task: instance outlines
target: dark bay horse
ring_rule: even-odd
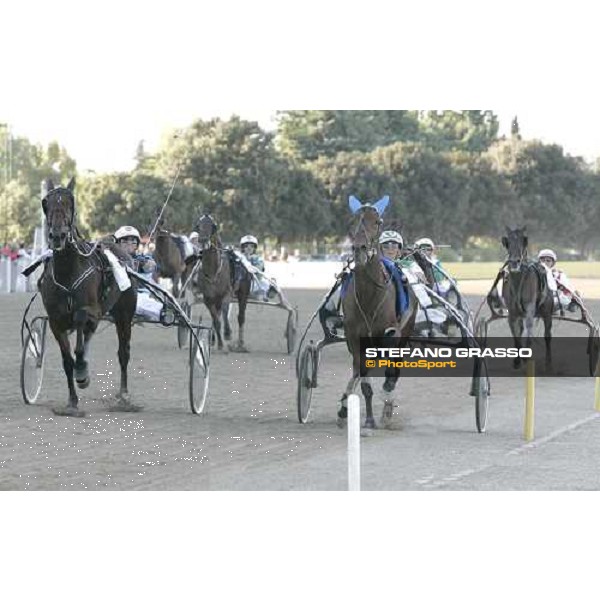
[[[156,240],[155,245],[154,258],[157,264],[157,270],[160,277],[168,278],[172,280],[173,286],[173,293],[176,298],[179,294],[180,284],[185,282],[185,274],[187,266],[179,247],[172,233],[165,229],[163,223],[160,223],[156,233]]]
[[[80,237],[76,227],[76,214],[74,193],[75,181],[73,177],[66,188],[56,186],[49,179],[47,196],[41,201],[47,224],[49,245],[53,252],[52,257],[46,262],[43,274],[38,284],[47,314],[50,327],[59,345],[69,389],[68,405],[63,409],[54,409],[57,414],[72,416],[83,416],[78,407],[79,400],[75,389],[74,380],[81,389],[86,388],[90,381],[87,358],[91,338],[97,328],[99,319],[109,311],[114,318],[119,342],[118,355],[121,372],[120,390],[117,396],[121,410],[138,410],[129,401],[127,371],[130,354],[131,326],[136,307],[136,291],[134,285],[124,292],[120,291],[111,275],[106,260],[97,244],[93,245],[87,243]],[[69,334],[76,330],[75,361],[71,353]],[[111,247],[112,252],[124,258],[123,253],[116,247]]]
[[[526,234],[526,227],[514,229],[506,228],[506,234],[502,239],[502,243],[508,254],[506,263],[507,267],[502,293],[505,304],[508,309],[508,320],[516,348],[530,347],[534,331],[534,318],[542,318],[544,323],[544,335],[546,347],[546,367],[549,372],[552,368],[551,338],[554,298],[548,287],[545,270],[543,266],[536,262],[528,259],[528,238]],[[515,369],[521,365],[521,358],[514,358]]]
[[[345,336],[348,349],[353,359],[353,374],[342,397],[338,414],[338,424],[343,425],[347,417],[346,399],[356,388],[359,382],[366,404],[365,430],[372,430],[376,428],[372,405],[373,391],[367,369],[360,359],[360,338],[387,337],[394,338],[392,343],[396,346],[405,345],[414,328],[418,305],[412,289],[408,286],[408,309],[398,318],[396,308],[396,291],[394,283],[382,263],[379,242],[382,225],[382,216],[389,201],[388,196],[373,204],[362,205],[356,198],[350,197],[350,208],[354,215],[351,237],[355,265],[353,274],[342,300]],[[381,422],[386,426],[392,421],[393,405],[390,395],[395,388],[400,374],[399,369],[390,369],[386,374],[383,390],[387,393]]]
[[[223,341],[221,333],[221,318],[224,324],[224,335],[226,340],[231,340],[231,327],[229,321],[229,307],[234,293],[238,301],[238,339],[236,344],[230,346],[231,351],[247,352],[244,337],[245,315],[251,287],[251,279],[248,273],[243,275],[239,281],[235,282],[235,275],[230,253],[224,248],[219,235],[218,226],[210,215],[204,214],[198,219],[195,229],[199,234],[198,243],[201,249],[201,269],[197,269],[197,274],[193,283],[203,294],[204,302],[212,317],[213,327],[217,337],[218,349],[223,351]]]

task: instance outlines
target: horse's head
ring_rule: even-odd
[[[218,227],[211,215],[207,214],[203,214],[198,220],[194,229],[198,234],[198,245],[204,250],[212,245],[217,245],[217,237]]]
[[[385,196],[374,204],[362,204],[355,196],[350,196],[349,201],[349,207],[354,216],[350,236],[352,243],[353,254],[354,260],[357,265],[364,265],[371,259],[379,253],[379,239],[383,223],[382,216],[389,203],[389,197]]]
[[[508,254],[508,258],[507,261],[510,271],[517,271],[520,269],[522,261],[527,257],[528,238],[526,232],[526,227],[514,229],[506,228],[507,234],[502,237],[502,243]]]
[[[68,243],[72,241],[74,236],[75,218],[75,200],[73,192],[75,185],[75,179],[71,178],[66,188],[60,187],[55,187],[51,180],[47,180],[47,192],[42,201],[42,205],[47,224],[49,245],[55,252],[59,252],[65,249]]]

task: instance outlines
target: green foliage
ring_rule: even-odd
[[[332,157],[341,152],[369,152],[378,147],[401,141],[415,141],[419,139],[419,126],[416,111],[361,111],[348,110],[344,111],[282,111],[278,113],[278,144],[282,152],[297,159],[310,161],[322,157]]]
[[[600,169],[586,165],[581,159],[566,156],[561,147],[523,140],[515,117],[510,139],[498,139],[498,120],[492,111],[283,111],[278,114],[278,132],[263,131],[258,124],[238,118],[197,121],[164,139],[156,154],[149,154],[140,141],[133,172],[79,176],[76,190],[80,228],[89,236],[106,235],[125,223],[134,225],[143,233],[150,231],[179,171],[168,207],[164,213],[166,228],[189,234],[201,212],[209,212],[219,221],[224,241],[232,243],[248,232],[277,244],[299,243],[307,247],[326,240],[334,243],[346,237],[349,223],[348,196],[354,194],[367,203],[387,194],[393,199],[385,216],[385,227],[401,229],[407,244],[424,235],[439,243],[453,246],[443,251],[448,258],[500,261],[502,254],[499,239],[506,225],[528,225],[532,249],[538,244],[575,249],[582,256],[592,256],[600,240]],[[16,137],[12,142],[12,179],[0,186],[0,218],[5,239],[29,238],[39,221],[39,184],[47,176],[64,183],[76,170],[75,162],[57,142],[44,147]],[[6,165],[5,128],[0,128],[0,160]]]
[[[32,241],[34,228],[40,224],[40,200],[41,182],[50,176],[55,182],[65,181],[76,172],[76,163],[57,142],[52,142],[46,147],[32,144],[26,137],[13,137],[7,142],[8,131],[4,128],[0,128],[0,164],[2,168],[0,194],[0,221],[2,225],[2,241],[15,240]]]

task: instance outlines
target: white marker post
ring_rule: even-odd
[[[525,418],[524,433],[524,439],[528,442],[534,440],[535,417],[535,363],[533,358],[527,359],[526,376]]]
[[[355,394],[350,394],[347,399],[348,417],[348,487],[349,491],[360,491],[360,401],[359,396]]]

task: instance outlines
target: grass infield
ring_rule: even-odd
[[[457,279],[476,280],[493,280],[498,273],[501,263],[495,262],[475,263],[455,263],[449,262],[443,264],[444,268],[453,276]],[[559,268],[565,271],[570,278],[591,279],[600,279],[600,262],[573,262],[566,261],[558,263]]]

